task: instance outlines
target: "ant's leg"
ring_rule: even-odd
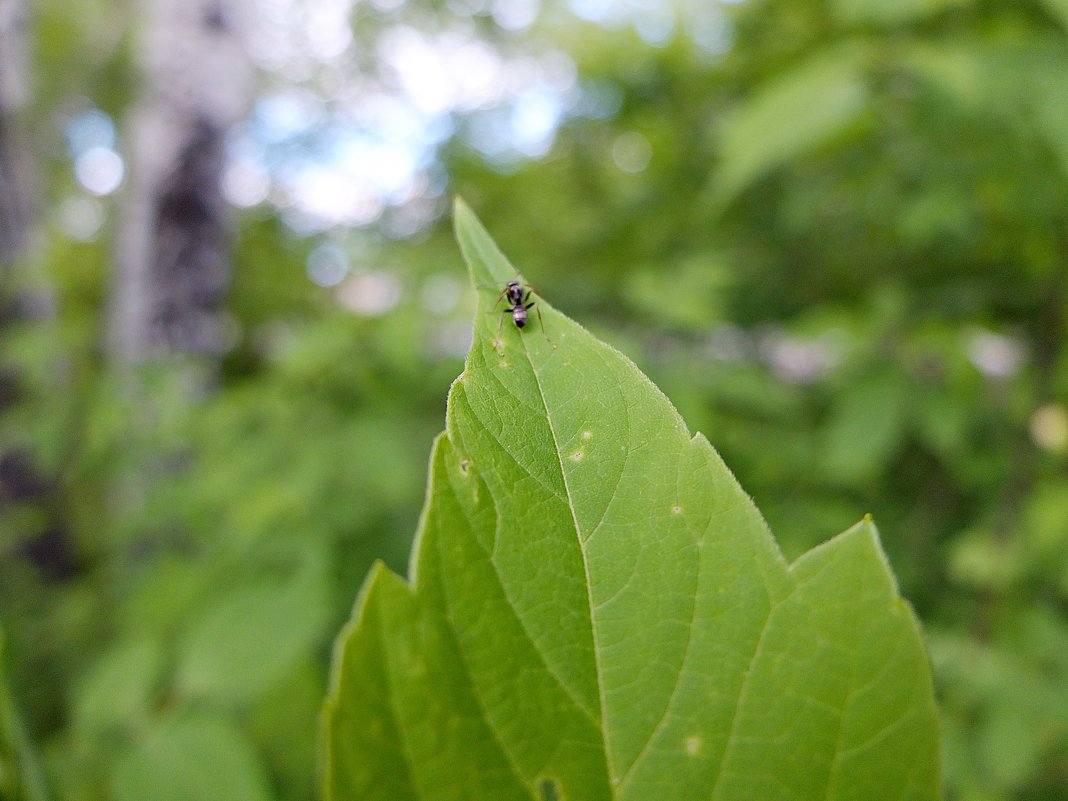
[[[540,311],[540,307],[538,307],[532,302],[527,306],[528,310],[531,307],[535,307],[542,330],[543,335],[548,343],[555,349],[556,345],[548,336],[545,328],[543,319]]]
[[[504,319],[507,315],[512,314],[512,309],[506,309],[501,313],[501,317],[497,327],[497,339],[493,341],[493,347],[496,348],[503,347],[504,343],[501,340],[501,329],[504,325]]]

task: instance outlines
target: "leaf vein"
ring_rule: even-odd
[[[755,665],[762,654],[766,641],[766,636],[770,628],[769,622],[776,608],[792,594],[793,587],[782,599],[774,599],[769,596],[769,604],[767,612],[761,625],[761,632],[746,669],[744,678],[738,693],[738,699],[733,712],[717,775],[709,796],[714,801],[733,747],[736,742],[737,728],[742,708],[746,700]]]
[[[673,686],[665,704],[661,717],[652,729],[650,734],[642,748],[627,769],[619,782],[623,783],[643,758],[666,723],[674,701],[678,693],[686,666],[690,658],[693,642],[693,630],[696,624],[697,606],[696,596],[691,607],[690,619],[686,631],[687,639],[679,669],[675,675]],[[675,480],[676,488],[676,497],[678,497],[680,488],[679,476],[682,464],[681,454],[677,460]],[[701,572],[704,568],[704,559],[700,558],[698,564],[698,572],[694,583],[699,588]],[[711,525],[711,517],[706,525],[704,534],[697,539],[698,543],[707,535]]]

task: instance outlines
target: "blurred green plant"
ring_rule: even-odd
[[[709,435],[765,515],[789,562],[870,510],[906,595],[924,622],[943,711],[946,792],[950,801],[1068,800],[1068,663],[1068,348],[1068,187],[1063,83],[1068,21],[1064,0],[947,1],[787,0],[673,4],[677,35],[651,46],[632,25],[599,26],[548,0],[531,29],[504,32],[484,14],[457,17],[459,5],[358,3],[360,52],[372,58],[376,34],[403,24],[437,34],[454,24],[501,47],[564,52],[582,98],[608,98],[602,112],[565,119],[545,159],[490,164],[465,137],[463,119],[441,153],[443,175],[484,214],[505,250],[523,254],[542,291],[641,364],[692,427]],[[274,798],[314,798],[313,743],[330,639],[374,556],[400,570],[422,494],[421,475],[470,310],[450,289],[454,249],[444,225],[403,241],[374,228],[312,236],[287,231],[281,210],[262,205],[239,220],[232,304],[234,346],[214,389],[187,408],[175,401],[147,425],[99,355],[110,260],[106,226],[95,241],[72,241],[61,224],[68,201],[87,201],[106,215],[113,201],[80,195],[65,155],[62,121],[89,103],[119,118],[134,88],[124,27],[135,16],[118,4],[35,3],[36,93],[26,116],[41,162],[42,248],[17,280],[47,282],[40,314],[2,332],[3,363],[23,376],[0,417],[0,439],[31,456],[42,471],[0,510],[0,612],[8,631],[10,683],[57,798],[113,798],[117,766],[149,762],[155,736],[228,724],[250,743]],[[232,704],[202,678],[206,664],[247,664],[255,654],[186,657],[179,648],[201,641],[267,591],[322,601],[327,611],[302,610],[283,655]],[[323,238],[351,252],[356,269],[389,272],[403,287],[401,302],[379,317],[357,316],[306,278],[306,258]],[[692,19],[717,24],[722,48],[709,51],[681,34]],[[644,143],[647,162],[617,159]]]

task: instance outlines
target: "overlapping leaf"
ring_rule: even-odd
[[[43,777],[34,752],[8,688],[5,663],[6,659],[6,643],[4,630],[0,627],[0,801],[44,801],[47,797]]]
[[[756,509],[702,435],[691,435],[670,403],[631,362],[535,297],[541,311],[522,332],[492,313],[498,289],[517,274],[465,206],[457,205],[456,230],[481,300],[467,366],[450,391],[446,430],[434,447],[427,500],[407,582],[379,566],[362,589],[354,618],[339,640],[326,716],[326,782],[328,799],[446,800],[578,799],[933,799],[938,797],[937,725],[929,670],[915,619],[899,596],[870,521],[860,524],[787,566]]]
[[[707,198],[714,208],[723,208],[751,184],[800,154],[819,148],[857,125],[869,100],[861,69],[866,53],[864,45],[848,42],[819,53],[783,76],[768,82],[722,123],[718,137],[722,162],[713,175]]]

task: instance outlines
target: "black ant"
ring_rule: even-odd
[[[504,315],[511,314],[512,320],[517,329],[523,329],[528,321],[528,310],[535,307],[542,330],[547,342],[555,349],[555,344],[548,338],[541,313],[535,302],[530,300],[533,291],[529,284],[525,285],[516,280],[509,280],[497,299],[494,309],[505,299],[509,305],[508,309],[504,310],[500,319],[497,335],[497,342],[500,342],[500,335],[503,324]]]

